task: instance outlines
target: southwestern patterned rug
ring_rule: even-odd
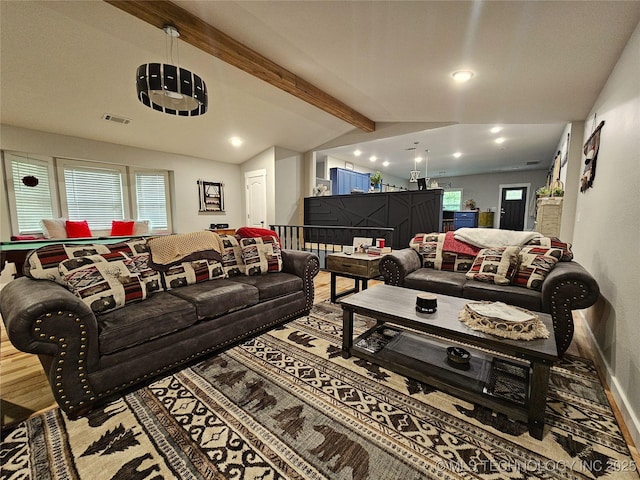
[[[71,421],[57,409],[37,416],[4,433],[2,448],[2,478],[37,479],[254,479],[470,479],[639,478],[591,362],[569,356],[553,369],[547,412],[547,429],[543,442],[529,436],[526,426],[359,359],[341,357],[341,309],[326,302],[315,307],[312,314],[153,383],[91,412],[87,417]],[[356,316],[356,330],[363,331],[370,319]]]

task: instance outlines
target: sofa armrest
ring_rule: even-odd
[[[283,272],[290,273],[299,276],[303,281],[303,286],[306,299],[306,306],[309,310],[313,306],[314,298],[314,277],[318,274],[320,266],[319,258],[316,254],[308,252],[296,250],[282,250]]]
[[[558,350],[561,354],[568,348],[574,333],[572,310],[587,308],[594,304],[599,296],[599,287],[594,277],[576,261],[562,261],[557,263],[553,270],[548,274],[543,283],[541,291],[543,311],[551,314],[556,332],[556,338],[558,345]]]
[[[406,249],[396,250],[389,254],[382,256],[380,263],[380,272],[384,278],[385,284],[396,286],[404,286],[404,280],[407,275],[416,270],[422,266],[420,255],[412,248],[404,248]]]
[[[99,350],[97,321],[91,309],[77,297],[60,285],[48,280],[34,280],[26,277],[22,277],[9,282],[0,292],[0,311],[11,343],[21,351],[38,354],[57,401],[67,412],[76,410],[96,399],[88,378],[92,371],[97,370]]]

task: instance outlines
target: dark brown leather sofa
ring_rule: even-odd
[[[254,336],[277,325],[308,314],[313,305],[314,293],[313,279],[320,269],[317,255],[306,252],[282,250],[282,272],[259,275],[215,279],[153,294],[144,300],[101,314],[94,314],[90,307],[63,286],[53,281],[22,277],[9,282],[0,292],[0,311],[11,342],[16,348],[39,356],[57,402],[72,417],[85,413],[91,406],[109,396],[202,356],[237,343],[247,337]]]
[[[498,285],[467,279],[464,272],[445,271],[422,267],[422,260],[417,251],[412,248],[406,248],[385,256],[380,261],[380,271],[387,285],[399,286],[474,300],[499,301],[514,305],[534,311],[548,313],[552,316],[559,355],[564,353],[571,343],[574,331],[572,310],[587,308],[595,303],[599,295],[599,287],[594,278],[578,263],[572,260],[558,262],[554,269],[545,278],[540,291],[512,285]]]

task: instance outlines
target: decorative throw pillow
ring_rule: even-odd
[[[60,265],[60,272],[64,274],[64,280],[68,288],[86,304],[87,304],[96,315],[120,308],[129,303],[142,300],[147,296],[145,285],[136,274],[130,272],[131,260],[125,258],[119,253],[112,253],[106,258],[102,256],[90,256],[65,260]]]
[[[55,219],[42,219],[41,224],[43,235],[47,238],[56,239],[63,238],[67,238],[66,222],[66,218],[59,218]]]
[[[550,248],[530,246],[522,248],[519,254],[519,267],[513,280],[513,284],[536,290],[541,290],[542,284],[547,275],[551,272],[563,254],[563,250],[556,248]]]
[[[81,245],[55,244],[45,246],[31,252],[26,258],[23,269],[25,276],[35,279],[39,279],[50,280],[65,285],[65,283],[59,272],[59,264],[65,260],[92,255],[105,254],[111,253],[107,245],[91,244]]]
[[[129,257],[140,254],[145,253],[149,253],[149,250],[146,239],[133,239],[133,240],[115,243],[116,244],[109,244],[105,245],[110,252],[123,252]]]
[[[263,273],[274,272],[280,272],[282,269],[282,258],[280,246],[277,238],[271,235],[262,237],[250,238],[243,238],[239,241],[242,248],[242,256],[245,266],[245,271],[247,275],[259,275]]]
[[[439,243],[440,233],[433,233],[427,234],[421,233],[414,236],[409,243],[409,247],[412,248],[418,252],[422,259],[422,266],[426,268],[435,268],[435,262]]]
[[[149,253],[134,254],[130,256],[121,251],[120,254],[126,258],[129,258],[131,262],[127,266],[132,273],[137,275],[144,284],[147,292],[147,296],[148,296],[155,292],[162,290],[161,273],[149,267]]]
[[[68,238],[89,238],[93,236],[89,226],[86,220],[80,221],[72,221],[66,220],[66,232]]]
[[[436,253],[435,264],[435,268],[442,271],[461,272],[468,272],[472,266],[477,256],[460,253],[450,252],[442,250],[440,243]]]
[[[482,249],[476,257],[471,268],[466,275],[467,279],[475,280],[487,283],[492,283],[500,285],[509,285],[517,269],[520,247],[516,246],[508,246],[506,247],[495,247]]]
[[[134,225],[134,221],[127,221],[113,220],[111,229],[110,236],[129,236],[133,235]]]
[[[162,273],[164,277],[165,287],[168,290],[207,281],[212,279],[225,277],[225,273],[222,264],[218,261],[206,259],[202,259],[184,263],[171,267]]]
[[[220,235],[219,237],[223,244],[222,263],[224,271],[226,277],[231,277],[245,274],[245,267],[242,255],[242,249],[236,237],[231,235]]]
[[[559,261],[571,261],[573,258],[573,254],[571,250],[571,244],[562,241],[556,237],[538,237],[526,243],[527,246],[540,246],[546,248],[556,248],[562,250],[562,255]]]
[[[146,235],[150,232],[149,221],[147,220],[138,220],[134,221],[133,235],[136,236]]]
[[[279,245],[282,249],[282,244],[277,233],[277,232],[269,229],[253,227],[245,227],[238,228],[235,233],[242,238],[252,238],[274,236],[277,240]]]

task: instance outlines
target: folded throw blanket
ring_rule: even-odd
[[[473,256],[476,256],[481,248],[462,241],[456,239],[454,231],[446,232],[444,242],[442,247],[442,251]]]
[[[461,228],[455,231],[455,239],[478,247],[483,248],[506,246],[521,246],[535,238],[544,236],[538,232],[505,230],[497,229],[473,228]]]
[[[215,232],[207,231],[200,231],[184,234],[177,234],[152,238],[147,241],[150,253],[150,258],[149,262],[154,269],[163,271],[179,263],[204,259],[222,261],[223,244],[219,236]]]

